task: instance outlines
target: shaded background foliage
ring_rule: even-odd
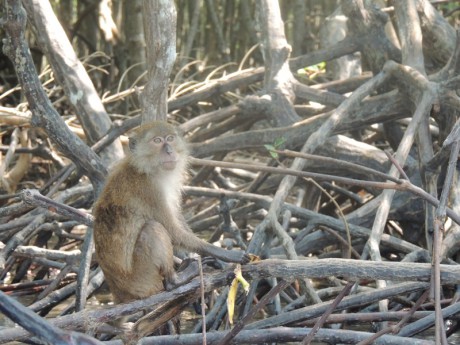
[[[73,44],[78,56],[87,62],[93,82],[101,94],[108,94],[143,85],[145,81],[145,45],[142,20],[142,0],[120,1],[61,0],[52,2],[55,12]],[[178,14],[177,37],[177,61],[172,77],[173,87],[190,80],[198,81],[204,79],[213,70],[219,66],[219,74],[235,71],[244,58],[244,68],[262,63],[261,51],[254,48],[258,41],[258,28],[254,21],[255,1],[234,0],[176,0],[176,6]],[[286,36],[293,48],[292,57],[318,49],[321,45],[319,31],[325,17],[332,13],[340,1],[334,0],[325,0],[289,1],[279,1],[286,29]],[[0,65],[3,91],[16,86],[15,74],[11,64],[5,56],[1,54]],[[129,115],[137,112],[140,105],[135,94],[123,102],[107,108],[110,112]],[[38,70],[43,72],[47,65],[39,48],[33,42],[33,34],[29,32],[30,44]]]
[[[51,2],[61,23],[79,56],[90,65],[89,71],[95,85],[101,94],[108,94],[143,85],[145,81],[145,43],[143,29],[141,0],[124,1],[120,0],[56,0]],[[254,48],[258,41],[259,30],[254,20],[255,1],[237,0],[175,0],[178,14],[177,25],[177,61],[172,77],[173,87],[189,80],[203,80],[213,69],[220,67],[219,74],[236,70],[243,60],[243,68],[262,63],[261,51]],[[285,34],[293,49],[291,57],[295,57],[318,49],[323,46],[320,30],[327,16],[331,15],[340,4],[340,0],[280,0],[280,6],[285,26]],[[0,52],[0,90],[8,90],[16,85],[15,73],[9,60]],[[109,108],[110,112],[129,115],[138,112],[139,104],[136,95],[132,95],[125,101]],[[439,11],[445,14],[454,27],[459,18],[456,1],[433,1]],[[38,70],[43,72],[47,65],[40,48],[33,44],[33,34],[29,32],[30,45]]]

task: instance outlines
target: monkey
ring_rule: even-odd
[[[122,303],[148,297],[161,291],[169,284],[174,285],[177,281],[173,258],[175,248],[210,256],[229,262],[248,263],[248,256],[242,251],[228,250],[217,247],[197,237],[187,225],[181,211],[181,191],[186,175],[188,157],[189,153],[186,142],[176,127],[162,121],[155,121],[141,126],[129,140],[129,151],[126,157],[117,164],[109,175],[101,193],[93,206],[94,222],[94,239],[97,258],[116,303]]]

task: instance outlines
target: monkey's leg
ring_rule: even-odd
[[[177,278],[174,268],[173,253],[173,247],[167,230],[158,222],[152,220],[146,223],[143,228],[138,237],[135,248],[133,258],[133,271],[138,271],[138,276],[143,278],[139,284],[147,289],[155,285],[155,291],[150,291],[146,297],[163,290],[163,277],[166,281],[166,284],[176,284]]]

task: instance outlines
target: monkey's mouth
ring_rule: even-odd
[[[164,161],[160,164],[162,164],[162,168],[166,170],[171,170],[175,169],[176,165],[177,165],[177,161],[175,160],[167,160],[169,161]]]

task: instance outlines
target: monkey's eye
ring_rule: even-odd
[[[174,135],[170,135],[166,137],[166,141],[169,142],[173,142],[175,138],[175,136]]]
[[[161,137],[156,137],[151,140],[156,144],[161,144],[163,140],[162,139]]]

